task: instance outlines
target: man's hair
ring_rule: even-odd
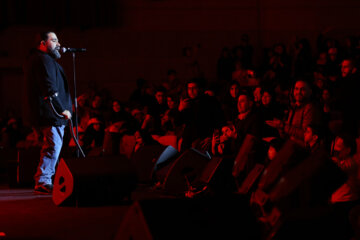
[[[270,94],[274,99],[276,95],[276,94],[274,89],[272,87],[268,86],[263,86],[262,85],[261,90],[262,95],[266,92]]]
[[[166,98],[171,98],[177,105],[179,101],[179,96],[176,94],[171,94],[166,96],[168,97]]]
[[[238,81],[234,80],[230,81],[228,85],[228,89],[232,88],[231,87],[231,86],[236,85],[240,90],[240,85]]]
[[[193,83],[198,84],[196,85],[200,88],[205,88],[206,82],[206,80],[202,78],[192,78],[187,81],[187,85],[191,83]]]
[[[242,95],[246,96],[249,101],[254,101],[254,98],[252,94],[248,91],[244,89],[241,89],[239,92],[238,97],[242,96]]]
[[[310,90],[311,88],[312,79],[311,77],[307,77],[301,76],[303,77],[299,77],[295,78],[294,85],[293,84],[294,88],[297,82],[302,82],[306,83],[307,86]]]
[[[159,86],[155,88],[155,93],[159,92],[163,92],[165,94],[166,93],[166,89],[162,86]]]
[[[42,40],[43,41],[47,41],[48,39],[48,35],[49,33],[53,33],[53,31],[42,31],[44,32],[40,32],[36,34],[35,39],[34,45],[37,46],[39,46]]]

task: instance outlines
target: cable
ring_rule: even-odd
[[[68,121],[69,120],[71,130],[71,134],[74,140],[74,141],[76,144],[81,153],[81,154],[85,159],[85,155],[78,141],[76,136],[75,135],[73,128],[73,123],[71,119],[69,117]],[[58,113],[54,107],[52,101],[52,97],[46,97],[45,100],[48,100],[49,103],[51,108],[55,114],[56,115],[60,118],[64,118],[64,116]]]

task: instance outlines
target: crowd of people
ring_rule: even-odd
[[[260,66],[253,66],[254,49],[249,42],[248,36],[244,35],[239,46],[223,49],[217,63],[217,81],[210,82],[200,74],[190,79],[179,79],[176,70],[169,70],[166,80],[154,84],[144,79],[136,79],[137,87],[126,102],[120,101],[103,92],[90,91],[82,94],[77,98],[77,115],[72,118],[77,119],[80,144],[87,155],[116,154],[124,153],[122,147],[125,137],[132,136],[134,141],[127,153],[129,157],[144,145],[159,144],[158,137],[169,136],[176,137],[175,147],[181,153],[191,148],[228,159],[218,178],[222,185],[214,184],[213,191],[224,190],[235,192],[260,163],[263,169],[246,194],[250,196],[252,205],[265,225],[275,228],[292,209],[318,209],[331,206],[331,211],[317,215],[313,212],[304,222],[334,220],[325,227],[328,234],[339,234],[349,238],[357,234],[359,215],[350,211],[360,204],[360,160],[357,146],[360,130],[360,101],[357,95],[360,85],[359,65],[360,55],[360,38],[347,37],[344,45],[337,40],[320,34],[314,49],[306,38],[297,40],[292,47],[279,43],[264,51],[264,60]],[[2,147],[19,147],[40,146],[42,138],[37,132],[24,128],[20,120],[12,116],[2,122]],[[75,144],[68,133],[65,148],[75,149]],[[351,221],[350,216],[356,220]]]

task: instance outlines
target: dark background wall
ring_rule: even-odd
[[[4,116],[10,111],[21,114],[22,65],[32,42],[33,36],[38,31],[50,28],[55,30],[63,46],[87,48],[88,52],[76,55],[76,73],[78,94],[93,86],[108,89],[113,96],[125,101],[135,87],[135,81],[139,76],[155,83],[166,77],[167,70],[171,68],[177,70],[180,79],[185,81],[192,76],[190,64],[196,58],[204,75],[210,81],[216,80],[216,62],[223,47],[232,47],[239,44],[242,33],[248,34],[255,49],[255,66],[261,62],[263,49],[281,41],[291,47],[296,37],[307,37],[315,50],[315,42],[319,33],[326,29],[330,30],[327,34],[336,38],[341,42],[349,35],[358,35],[360,28],[358,24],[358,16],[360,12],[360,1],[354,0],[335,1],[331,0],[305,1],[271,0],[114,0],[107,1],[89,0],[85,2],[68,0],[52,2],[47,1],[13,0],[1,0],[0,5],[0,116]],[[72,55],[64,54],[60,62],[64,67],[72,85]],[[190,57],[183,57],[184,47],[196,47],[197,53]]]

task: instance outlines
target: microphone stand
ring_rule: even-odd
[[[75,60],[75,52],[72,52],[73,66],[73,73],[74,91],[74,109],[75,117],[74,121],[75,131],[75,137],[77,141],[79,140],[78,133],[78,117],[77,108],[78,108],[77,104],[77,100],[76,83],[76,77]],[[79,158],[79,150],[77,147],[76,152],[76,157]]]

